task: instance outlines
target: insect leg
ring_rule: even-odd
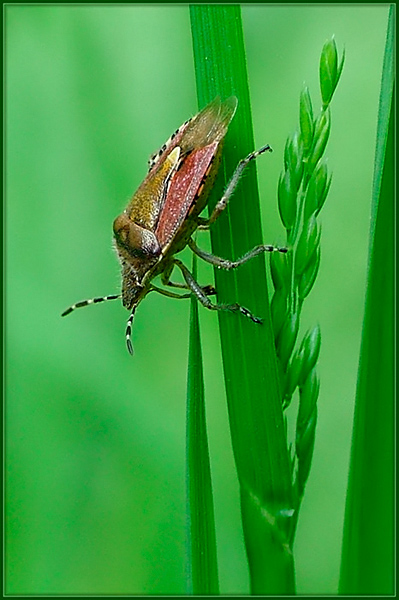
[[[69,314],[75,310],[77,308],[84,307],[93,304],[100,303],[102,302],[121,298],[120,294],[116,295],[110,295],[103,297],[97,297],[92,299],[81,301],[71,306],[63,312],[61,316],[65,316]]]
[[[170,279],[174,266],[174,262],[170,262],[165,268],[161,275],[161,280],[163,285],[181,289],[183,289],[187,290],[188,288],[186,284],[176,282],[172,282]]]
[[[174,263],[179,267],[188,286],[203,306],[211,310],[221,310],[234,312],[238,312],[249,318],[256,323],[262,323],[262,319],[256,317],[247,309],[236,303],[227,305],[225,304],[216,304],[212,303],[204,292],[204,291],[184,264],[179,259],[174,259]]]
[[[241,258],[236,261],[231,261],[206,252],[198,247],[192,238],[190,238],[188,245],[194,253],[207,262],[219,268],[225,269],[227,270],[234,269],[245,263],[263,252],[272,252],[277,251],[283,253],[287,253],[287,248],[281,247],[277,247],[270,245],[261,245],[257,246],[247,253]]]
[[[175,293],[168,290],[165,290],[156,286],[152,284],[151,285],[150,291],[155,291],[165,296],[178,299],[185,298],[190,298],[192,295],[190,291],[190,293],[182,294]],[[185,289],[187,289],[187,286],[184,286]]]
[[[128,350],[131,355],[135,354],[134,353],[133,347],[131,339],[131,335],[132,323],[137,305],[134,305],[132,311],[127,322],[126,331],[126,341]]]
[[[192,297],[192,293],[179,294],[163,289],[151,284],[151,287],[149,291],[155,291],[165,296],[173,298],[179,299],[183,298],[184,299]],[[203,292],[207,295],[211,295],[216,294],[216,290],[213,286],[209,285],[202,288]],[[186,290],[189,287],[184,286]]]
[[[186,284],[174,282],[170,280],[170,276],[172,272],[174,265],[172,261],[169,266],[165,269],[161,276],[161,280],[163,285],[181,289],[185,289],[186,290],[191,288]],[[215,295],[216,293],[214,286],[210,285],[201,287],[206,295]],[[178,296],[181,297],[190,297],[188,296]]]
[[[260,155],[267,151],[272,152],[271,146],[267,145],[251,153],[245,158],[240,161],[230,180],[222,197],[215,206],[211,215],[208,220],[201,218],[199,220],[199,225],[198,229],[208,229],[216,220],[226,207],[237,186],[239,180],[246,166]]]
[[[181,289],[188,289],[187,285],[182,283],[176,282],[170,281],[172,280],[168,280],[165,282],[166,281],[162,281],[163,284],[167,286],[176,288]]]

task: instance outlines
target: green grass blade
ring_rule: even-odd
[[[234,272],[215,271],[218,302],[227,303],[238,302],[256,315],[264,318],[264,326],[256,325],[239,315],[219,313],[219,321],[232,444],[240,486],[243,527],[250,572],[252,593],[294,593],[294,571],[292,555],[286,543],[287,516],[291,508],[291,475],[284,428],[278,372],[269,310],[264,256],[260,256]],[[219,94],[223,99],[233,94],[238,97],[239,105],[226,139],[222,176],[215,186],[213,204],[222,194],[224,185],[236,166],[254,147],[240,9],[238,5],[195,5],[190,8],[198,96],[200,108]],[[212,250],[217,255],[227,258],[237,258],[262,241],[259,200],[255,165],[251,163],[227,209],[211,229]],[[268,160],[266,155],[258,160]]]
[[[192,297],[191,302],[189,356],[187,393],[187,426],[186,441],[187,475],[187,573],[188,594],[208,594],[217,595],[219,591],[214,512],[210,466],[205,413],[203,367],[198,312],[198,302]],[[193,256],[193,274],[196,275],[196,257]]]
[[[394,270],[394,106],[393,99],[394,9],[392,5],[390,12],[381,88],[372,205],[372,219],[370,237],[369,273],[359,370],[353,433],[350,474],[348,486],[341,569],[340,594],[390,595],[394,593],[394,382],[393,360],[394,340],[394,294],[393,290]]]

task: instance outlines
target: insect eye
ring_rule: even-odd
[[[130,218],[124,213],[116,218],[113,225],[114,235],[116,240],[117,246],[122,247],[133,257],[144,258],[149,256],[153,257],[160,256],[161,250],[158,241],[154,233],[138,225],[129,219]]]
[[[115,219],[113,225],[113,230],[115,238],[118,244],[125,246],[128,240],[129,234],[129,228],[130,230],[128,219],[126,215],[122,214]]]

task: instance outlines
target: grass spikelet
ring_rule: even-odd
[[[303,302],[314,286],[320,265],[321,252],[320,248],[321,226],[318,217],[327,197],[331,182],[326,160],[323,158],[331,129],[330,104],[342,72],[344,55],[339,63],[334,37],[323,45],[320,61],[320,82],[322,105],[320,113],[315,117],[309,89],[306,85],[300,94],[299,111],[299,130],[287,139],[284,155],[284,169],[280,177],[278,187],[278,203],[281,220],[286,230],[287,244],[290,250],[286,255],[271,254],[270,261],[272,278],[275,291],[271,303],[271,309],[277,354],[279,358],[283,381],[283,409],[287,408],[291,403],[295,390],[299,389],[299,405],[296,424],[295,453],[293,460],[293,486],[296,497],[295,513],[292,520],[291,543],[294,538],[298,513],[310,470],[313,452],[317,419],[317,403],[320,382],[316,371],[321,342],[321,333],[318,324],[299,341],[298,336]]]

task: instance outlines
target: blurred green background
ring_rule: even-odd
[[[124,332],[128,314],[118,302],[87,308],[61,320],[60,312],[75,301],[119,291],[119,267],[111,245],[111,225],[145,175],[147,159],[181,123],[197,111],[188,8],[181,6],[10,6],[5,7],[6,132],[6,594],[184,594],[185,545],[185,406],[189,304],[151,294],[139,308],[134,325],[134,359],[126,352]],[[331,192],[322,213],[322,262],[318,281],[305,306],[304,327],[319,322],[322,330],[319,417],[313,466],[302,508],[295,547],[298,594],[337,594],[344,507],[364,299],[377,108],[388,11],[388,6],[286,6],[246,6],[242,7],[256,145],[271,144],[275,153],[258,160],[265,243],[285,242],[277,212],[276,191],[286,137],[297,127],[299,93],[305,80],[319,110],[318,61],[323,43],[334,33],[340,52],[344,45],[348,56],[332,107],[332,133],[326,154],[334,177]],[[200,308],[221,588],[223,594],[248,594],[248,579],[240,520],[238,490],[229,437],[216,315]],[[213,272],[205,265],[199,279],[210,284]]]

